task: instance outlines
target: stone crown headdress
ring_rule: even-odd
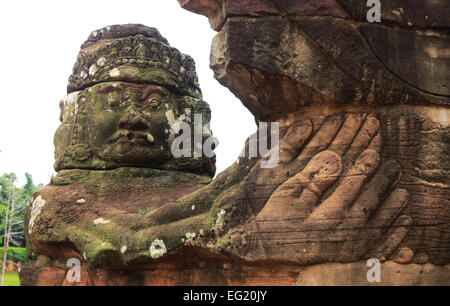
[[[154,84],[166,87],[179,93],[201,99],[202,95],[198,82],[194,60],[189,56],[182,53],[169,45],[167,40],[161,35],[157,29],[138,24],[127,24],[108,26],[92,32],[87,40],[82,46],[68,83],[68,93],[78,91],[102,82],[115,81],[120,81],[149,84]]]

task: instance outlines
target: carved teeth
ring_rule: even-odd
[[[146,136],[147,141],[150,143],[154,143],[154,137],[152,135],[148,133]]]

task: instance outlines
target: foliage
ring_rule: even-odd
[[[14,184],[17,178],[14,173],[6,173],[0,176],[0,238],[1,236],[0,245],[3,245],[3,238],[5,227],[5,218],[9,200],[10,202],[15,194],[15,200],[17,204],[16,212],[13,217],[13,225],[11,230],[14,234],[11,240],[11,244],[21,247],[25,247],[25,238],[23,230],[24,216],[25,208],[35,191],[41,187],[41,185],[36,186],[33,182],[32,176],[28,173],[25,174],[26,182],[22,188],[18,187]]]
[[[28,260],[26,250],[26,248],[20,247],[9,247],[8,250],[7,259],[8,261],[17,262],[24,262]],[[3,254],[4,247],[0,247],[0,254]],[[0,258],[0,262],[1,264],[1,260]]]

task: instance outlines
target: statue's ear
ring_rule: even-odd
[[[65,169],[70,169],[74,168],[85,169],[91,165],[93,156],[94,156],[93,151],[88,145],[84,144],[71,144],[65,148],[64,153],[58,157],[56,157],[57,159],[55,162],[55,170],[57,171]]]
[[[80,140],[79,133],[80,135],[80,125],[76,124],[67,124],[63,123],[57,130],[54,137],[55,155],[55,170],[58,171],[63,169],[76,168],[89,168],[92,162],[92,158],[94,155],[93,149],[87,144]]]
[[[72,159],[74,163],[84,163],[91,159],[93,155],[93,150],[88,145],[84,144],[77,144],[73,145],[70,145],[66,150],[67,155],[69,155],[71,159]]]

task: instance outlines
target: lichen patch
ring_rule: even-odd
[[[107,224],[111,222],[110,220],[106,220],[103,218],[98,218],[93,221],[94,225],[102,225]]]
[[[96,65],[97,64],[94,64],[90,66],[89,71],[89,75],[94,76],[96,73],[98,69]]]
[[[44,206],[46,201],[39,195],[32,203],[30,221],[29,219],[28,229],[28,233],[31,234],[32,229],[34,225],[35,221],[37,217],[41,212],[41,210]]]
[[[225,217],[226,211],[223,209],[221,209],[219,213],[218,211],[216,223],[215,225],[217,229],[218,228],[222,226],[224,219],[225,221]]]
[[[125,246],[122,246],[120,250],[121,254],[124,254],[126,252],[127,248],[127,246],[123,245]]]
[[[155,239],[157,240],[153,241],[151,245],[149,250],[150,252],[150,256],[154,259],[156,259],[162,257],[167,251],[167,249],[165,245],[163,240]]]
[[[120,70],[117,68],[113,68],[109,73],[110,77],[119,77],[120,75]]]
[[[88,75],[85,71],[81,71],[80,73],[80,77],[84,80],[88,77]]]
[[[105,57],[102,57],[97,60],[97,65],[100,67],[104,66],[106,64],[106,60]]]
[[[63,122],[70,120],[77,115],[78,111],[78,104],[77,102],[79,95],[80,92],[75,92],[68,94],[61,100],[60,105],[62,114],[62,118]]]
[[[188,233],[190,232],[186,233],[186,235],[185,235],[188,240],[191,240],[196,237],[196,233]]]

